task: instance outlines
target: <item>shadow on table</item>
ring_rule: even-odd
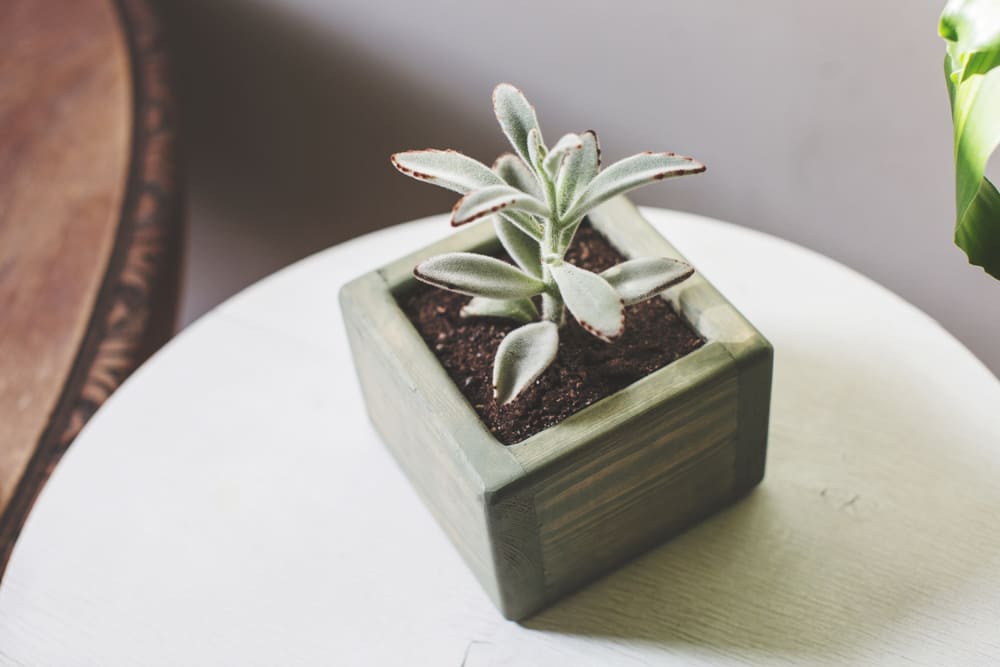
[[[723,654],[732,649],[740,654],[858,660],[868,648],[880,649],[929,608],[942,615],[941,603],[956,599],[950,589],[975,587],[978,574],[998,571],[1000,556],[968,517],[987,517],[1000,503],[995,481],[974,461],[944,454],[954,424],[921,422],[922,406],[928,414],[938,414],[927,406],[867,394],[864,388],[872,373],[893,372],[893,367],[861,367],[836,374],[853,380],[833,390],[859,393],[851,405],[876,412],[892,429],[889,435],[848,428],[830,429],[835,435],[804,437],[803,420],[814,419],[815,434],[825,429],[825,420],[853,419],[821,406],[815,413],[786,419],[792,404],[803,405],[793,394],[807,391],[810,374],[827,371],[830,361],[802,357],[777,368],[772,426],[768,474],[761,487],[736,505],[523,623],[528,630],[639,641],[663,647],[694,645]],[[887,459],[886,437],[913,448],[913,463]]]

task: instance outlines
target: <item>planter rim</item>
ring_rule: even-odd
[[[342,300],[356,282],[377,281],[381,285],[367,285],[369,298],[373,287],[383,295],[383,307],[374,309],[381,321],[371,323],[382,334],[410,392],[425,392],[451,404],[460,405],[465,417],[459,426],[439,436],[466,461],[479,479],[487,503],[495,503],[531,483],[548,468],[599,443],[602,433],[668,401],[685,396],[689,390],[706,383],[720,382],[736,374],[736,369],[761,351],[771,352],[770,344],[697,270],[691,278],[663,293],[687,323],[706,339],[705,345],[579,411],[560,422],[515,444],[505,445],[493,436],[398,304],[396,298],[417,286],[412,267],[434,255],[455,251],[490,252],[500,247],[489,221],[482,221],[400,258],[348,284],[341,293]],[[627,257],[664,256],[685,260],[684,256],[642,217],[634,205],[622,195],[593,210],[589,216],[593,226]],[[605,413],[596,429],[592,417],[598,413]],[[439,372],[418,374],[417,369],[435,368]],[[631,219],[626,231],[617,221]],[[611,404],[617,408],[607,415]],[[420,387],[413,378],[421,377]]]

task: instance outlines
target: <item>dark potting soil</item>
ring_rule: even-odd
[[[583,408],[621,389],[703,345],[704,341],[674,310],[665,299],[655,298],[626,307],[625,333],[613,343],[607,343],[586,332],[567,310],[567,323],[560,332],[558,357],[537,381],[512,402],[501,407],[492,398],[492,368],[496,349],[505,335],[520,325],[512,320],[480,317],[462,318],[459,313],[469,297],[422,284],[400,299],[400,305],[470,403],[497,439],[505,444],[514,444],[559,422]],[[626,259],[602,236],[586,223],[580,227],[566,257],[572,263],[595,272],[602,271]],[[510,262],[506,254],[497,256]]]

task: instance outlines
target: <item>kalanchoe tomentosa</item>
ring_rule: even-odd
[[[475,253],[450,253],[429,258],[414,269],[415,276],[426,283],[473,297],[461,312],[463,316],[507,317],[525,323],[500,341],[493,368],[494,397],[500,404],[510,402],[544,372],[556,356],[566,308],[585,330],[610,343],[624,331],[624,306],[647,300],[691,276],[693,268],[678,260],[656,257],[631,259],[599,274],[576,267],[563,258],[584,216],[597,205],[619,194],[665,178],[703,172],[706,167],[691,158],[668,153],[646,152],[628,157],[601,171],[598,138],[593,131],[562,136],[551,149],[544,145],[534,109],[519,90],[508,84],[499,84],[492,98],[497,119],[517,154],[502,154],[491,168],[454,150],[419,150],[393,154],[392,163],[402,173],[463,194],[453,209],[451,222],[454,227],[490,216],[499,240],[518,266]],[[540,314],[532,298],[539,296],[542,308]]]

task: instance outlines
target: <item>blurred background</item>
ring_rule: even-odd
[[[536,104],[547,138],[593,127],[600,136],[606,162],[643,150],[672,150],[695,156],[709,165],[709,174],[644,189],[633,198],[638,202],[704,214],[773,234],[830,256],[891,289],[940,321],[993,369],[1000,372],[1000,285],[968,262],[951,241],[954,218],[951,125],[942,71],[943,44],[935,31],[943,0],[808,2],[786,0],[681,2],[669,0],[471,3],[383,0],[174,0],[163,4],[174,49],[182,104],[189,229],[181,316],[186,324],[243,286],[305,255],[368,231],[450,209],[452,194],[399,176],[389,165],[388,154],[406,148],[453,147],[487,162],[506,147],[491,114],[490,91],[500,81],[512,81]]]

